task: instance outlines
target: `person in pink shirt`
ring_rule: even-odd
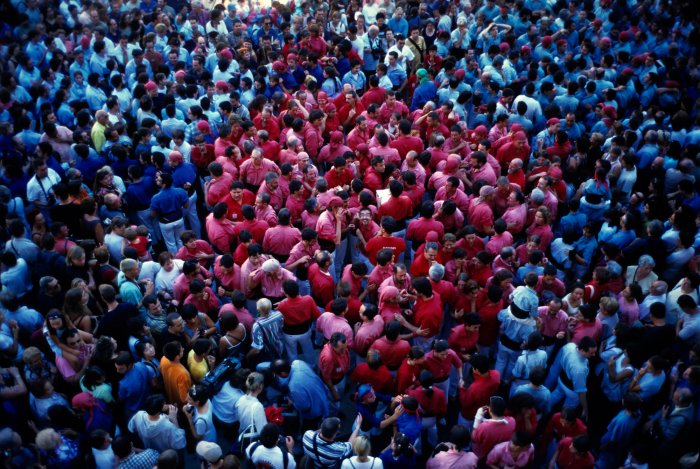
[[[320,110],[314,110],[309,113],[308,120],[303,128],[305,149],[311,158],[315,158],[318,157],[320,149],[322,148],[324,140],[323,139],[322,130],[321,126],[324,118],[324,113]]]
[[[457,154],[461,159],[468,158],[471,153],[471,149],[467,141],[462,138],[462,128],[456,124],[451,127],[450,134],[450,138],[446,139],[444,144],[442,150],[450,154]]]
[[[230,312],[236,316],[241,324],[243,324],[247,332],[250,333],[255,319],[246,308],[246,296],[240,291],[235,291],[231,296],[231,303],[227,303],[222,306],[219,311],[218,317],[220,320],[225,313]]]
[[[233,135],[230,125],[226,124],[222,124],[222,125],[218,127],[219,132],[219,136],[214,142],[214,152],[217,157],[221,157],[225,155],[226,149],[230,147],[236,146],[236,142],[232,139]]]
[[[304,210],[304,204],[306,200],[303,195],[303,186],[301,181],[295,179],[289,182],[289,195],[286,200],[285,207],[290,212],[290,222],[293,226],[300,222],[302,214]]]
[[[420,212],[420,217],[411,221],[408,225],[406,233],[406,239],[412,242],[412,246],[413,252],[426,241],[427,232],[433,231],[438,234],[438,240],[442,240],[445,232],[444,226],[438,221],[433,218],[435,211],[435,204],[430,201],[426,201],[421,205]]]
[[[464,191],[460,188],[461,182],[457,177],[453,176],[447,178],[443,186],[438,188],[434,198],[435,201],[440,201],[453,200],[457,205],[460,210],[464,213],[468,213],[470,204],[470,200]]]
[[[295,166],[298,162],[298,157],[299,153],[304,152],[304,147],[301,141],[293,135],[289,135],[286,141],[286,149],[281,149],[279,156],[279,164],[289,163]]]
[[[360,309],[360,316],[361,322],[355,325],[354,338],[354,349],[360,363],[364,362],[368,351],[374,342],[383,335],[385,322],[382,317],[378,313],[378,308],[374,305],[363,305]]]
[[[524,431],[516,431],[510,441],[503,442],[496,445],[489,453],[486,460],[486,464],[490,467],[495,468],[510,468],[515,469],[529,467],[534,458],[534,447],[532,443],[532,436]]]
[[[316,321],[316,328],[323,336],[326,340],[330,340],[331,336],[337,332],[342,333],[347,339],[348,347],[353,348],[354,340],[354,333],[350,325],[345,317],[348,307],[348,303],[347,299],[341,298],[336,298],[331,305],[331,311],[323,313]]]
[[[590,337],[599,344],[602,336],[602,331],[603,329],[601,321],[597,316],[597,312],[594,306],[588,304],[584,304],[579,308],[579,312],[574,316],[574,320],[569,322],[570,342],[578,343],[582,338],[587,336]]]
[[[278,217],[276,211],[270,204],[270,196],[267,192],[263,192],[256,197],[255,206],[255,217],[257,220],[265,222],[270,227],[275,227],[278,223]]]
[[[223,299],[232,297],[234,291],[241,289],[241,271],[240,266],[236,265],[233,258],[230,254],[219,255],[215,260],[213,268],[214,276],[217,282],[217,295]]]
[[[224,172],[230,174],[233,180],[237,181],[239,172],[238,165],[241,160],[241,156],[240,149],[235,146],[230,146],[226,148],[225,153],[217,157],[215,161],[216,162],[222,165]]]
[[[316,230],[318,222],[320,218],[321,210],[321,206],[315,198],[310,198],[305,201],[304,206],[304,211],[302,212],[301,219],[302,229],[307,228],[311,229]]]
[[[386,100],[380,107],[378,113],[378,122],[383,125],[388,124],[391,116],[394,112],[398,112],[402,118],[406,118],[409,113],[408,107],[403,102],[396,100],[396,93],[392,90],[388,90],[386,93]]]
[[[196,234],[192,231],[185,231],[180,236],[183,246],[178,251],[175,256],[176,258],[184,261],[191,260],[197,260],[202,267],[208,268],[215,256],[214,252],[209,243],[203,240],[197,239]]]
[[[268,256],[262,254],[262,247],[258,244],[252,243],[247,247],[248,257],[245,262],[241,266],[241,291],[248,296],[252,289],[250,280],[253,273],[261,268],[263,263],[268,260]]]
[[[286,208],[279,211],[279,225],[271,228],[265,232],[262,246],[264,252],[271,254],[282,262],[286,261],[293,247],[302,240],[301,233],[297,228],[290,226],[290,213]]]
[[[460,168],[461,160],[459,156],[455,154],[450,154],[445,162],[444,167],[432,174],[428,182],[428,190],[434,191],[444,186],[448,179],[452,176],[458,177],[458,173]],[[464,184],[459,180],[459,189],[464,190]]]
[[[488,134],[488,138],[489,142],[493,143],[502,138],[508,136],[508,114],[502,113],[497,116],[495,125],[491,128]]]
[[[283,299],[284,293],[282,288],[283,284],[286,280],[291,280],[296,281],[296,277],[289,271],[283,268],[276,259],[269,259],[264,262],[260,268],[253,271],[249,274],[249,286],[252,290],[260,285],[263,296],[269,299],[274,303]]]
[[[394,259],[394,255],[391,249],[381,249],[376,256],[376,265],[370,274],[367,281],[367,289],[377,289],[386,279],[391,277],[393,273]]]
[[[346,151],[352,151],[349,146],[344,145],[344,136],[342,132],[338,131],[333,131],[330,135],[330,139],[329,143],[321,148],[317,160],[318,164],[325,164],[327,168],[334,161],[336,157],[342,157]]]
[[[262,194],[268,194],[270,198],[269,206],[275,211],[279,211],[284,206],[285,198],[284,191],[280,184],[280,175],[274,171],[267,174],[257,193],[258,197]]]
[[[279,167],[272,161],[263,157],[263,152],[256,147],[251,154],[251,158],[243,162],[240,167],[240,180],[245,184],[248,189],[257,191],[264,180],[266,175],[271,171],[280,174]]]
[[[549,176],[543,176],[538,179],[537,184],[537,188],[541,190],[545,197],[543,203],[541,204],[549,209],[551,218],[556,220],[558,209],[559,200],[556,195],[551,188],[552,180]]]
[[[211,213],[207,216],[205,226],[209,241],[214,248],[219,252],[223,253],[230,252],[234,241],[236,238],[234,227],[231,221],[226,219],[227,207],[225,203],[217,203],[214,207]]]
[[[230,186],[233,181],[233,177],[228,172],[224,172],[223,167],[219,162],[213,162],[208,165],[208,169],[211,176],[211,179],[205,183],[204,187],[206,204],[211,207],[212,207],[225,198],[228,194],[230,190]]]
[[[346,265],[343,270],[341,277],[341,281],[347,281],[351,288],[351,295],[356,298],[361,297],[363,288],[362,285],[365,278],[367,278],[368,268],[364,263],[360,262]]]
[[[538,235],[540,238],[539,250],[546,252],[553,238],[553,233],[549,224],[550,214],[549,210],[545,207],[540,206],[536,211],[534,217],[534,222],[528,227],[526,231],[528,238],[534,235]]]
[[[562,300],[554,296],[546,306],[542,306],[537,309],[540,322],[539,330],[543,337],[543,344],[548,353],[552,352],[557,341],[563,342],[566,337],[567,328],[569,317],[562,308]]]
[[[500,218],[496,220],[495,219],[493,227],[495,233],[489,240],[485,247],[485,250],[494,256],[499,255],[503,247],[514,245],[513,244],[513,237],[511,233],[507,231],[507,223],[502,219]]]
[[[472,452],[465,451],[471,441],[469,431],[464,425],[454,425],[450,431],[449,442],[439,444],[434,455],[426,463],[426,469],[450,469],[454,468],[465,469],[476,469],[478,462],[478,457]]]
[[[435,216],[435,220],[441,223],[444,227],[445,231],[450,232],[456,232],[464,226],[464,220],[465,218],[463,212],[459,209],[454,201],[449,200],[447,201],[437,201],[435,204],[436,211]]]
[[[406,155],[405,159],[401,165],[401,172],[409,171],[413,172],[416,177],[416,183],[420,185],[424,185],[426,178],[426,172],[424,167],[420,163],[418,159],[418,153],[414,151],[409,151]]]
[[[497,176],[492,166],[488,164],[486,153],[477,150],[470,155],[470,161],[471,169],[468,175],[467,183],[466,185],[470,187],[477,181],[482,180],[491,186],[495,186],[497,181]]]
[[[508,231],[514,235],[520,234],[524,228],[527,217],[527,206],[525,197],[520,190],[515,190],[510,193],[508,197],[508,206],[502,216],[502,219],[506,222]]]
[[[380,132],[376,137],[378,146],[370,148],[370,156],[373,157],[379,156],[383,157],[385,163],[391,163],[398,167],[401,163],[401,158],[397,149],[388,146],[389,142],[389,137],[386,132]]]

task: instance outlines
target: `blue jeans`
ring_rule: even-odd
[[[512,371],[518,357],[520,356],[521,352],[512,350],[501,343],[499,345],[495,369],[500,373],[502,382],[510,378]]]
[[[299,358],[298,345],[300,345],[302,350],[301,359],[314,369],[315,365],[315,359],[313,345],[311,341],[311,328],[310,330],[302,334],[295,335],[283,334],[283,339],[285,343],[285,347],[287,352],[288,360],[290,363]]]
[[[198,217],[197,212],[197,196],[196,192],[191,196],[189,197],[188,206],[186,209],[183,209],[183,216],[187,221],[190,228],[196,235],[199,240],[201,237],[201,224]]]
[[[180,219],[178,220],[167,224],[159,222],[159,226],[167,249],[170,253],[175,254],[182,247],[182,243],[180,239],[181,234],[185,231],[184,220]]]
[[[348,247],[348,238],[344,238],[346,239],[342,239],[340,244],[336,245],[335,251],[333,253],[333,266],[334,268],[331,273],[334,275],[334,279],[337,284],[340,280],[342,276],[342,272],[344,267],[344,262]]]
[[[138,217],[142,224],[147,227],[151,235],[151,239],[154,244],[159,242],[163,237],[157,219],[150,216],[150,208],[145,210],[139,211],[136,212]]]

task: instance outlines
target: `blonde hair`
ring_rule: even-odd
[[[61,436],[52,428],[48,428],[42,430],[37,434],[35,439],[35,443],[39,449],[46,451],[50,451],[56,449],[60,443],[56,437],[57,436]]]
[[[370,454],[371,450],[371,444],[368,438],[360,434],[354,441],[352,446],[354,451],[359,458],[366,458]]]
[[[611,314],[615,312],[619,309],[619,304],[617,299],[613,297],[608,297],[606,296],[600,299],[600,306],[606,313]]]
[[[268,313],[270,312],[272,308],[272,304],[270,300],[266,298],[262,298],[256,302],[256,308],[259,313]]]
[[[257,372],[252,372],[246,379],[246,390],[249,392],[254,392],[259,390],[263,388],[264,379],[263,375]]]

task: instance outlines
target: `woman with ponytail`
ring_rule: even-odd
[[[445,416],[447,411],[447,398],[443,390],[433,386],[434,381],[432,373],[427,370],[422,370],[419,376],[420,385],[409,391],[408,395],[416,399],[419,403],[422,410],[422,431],[427,432],[427,442],[430,447],[434,447],[437,442],[437,429],[436,425],[437,421]]]
[[[394,436],[389,446],[380,454],[379,458],[382,460],[384,469],[403,469],[416,466],[416,453],[408,438],[402,432],[397,432]]]

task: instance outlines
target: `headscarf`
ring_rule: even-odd
[[[387,322],[395,319],[393,314],[401,314],[401,309],[396,303],[390,303],[388,302],[399,296],[399,289],[394,286],[385,286],[382,290],[379,296],[379,312],[385,322]]]

